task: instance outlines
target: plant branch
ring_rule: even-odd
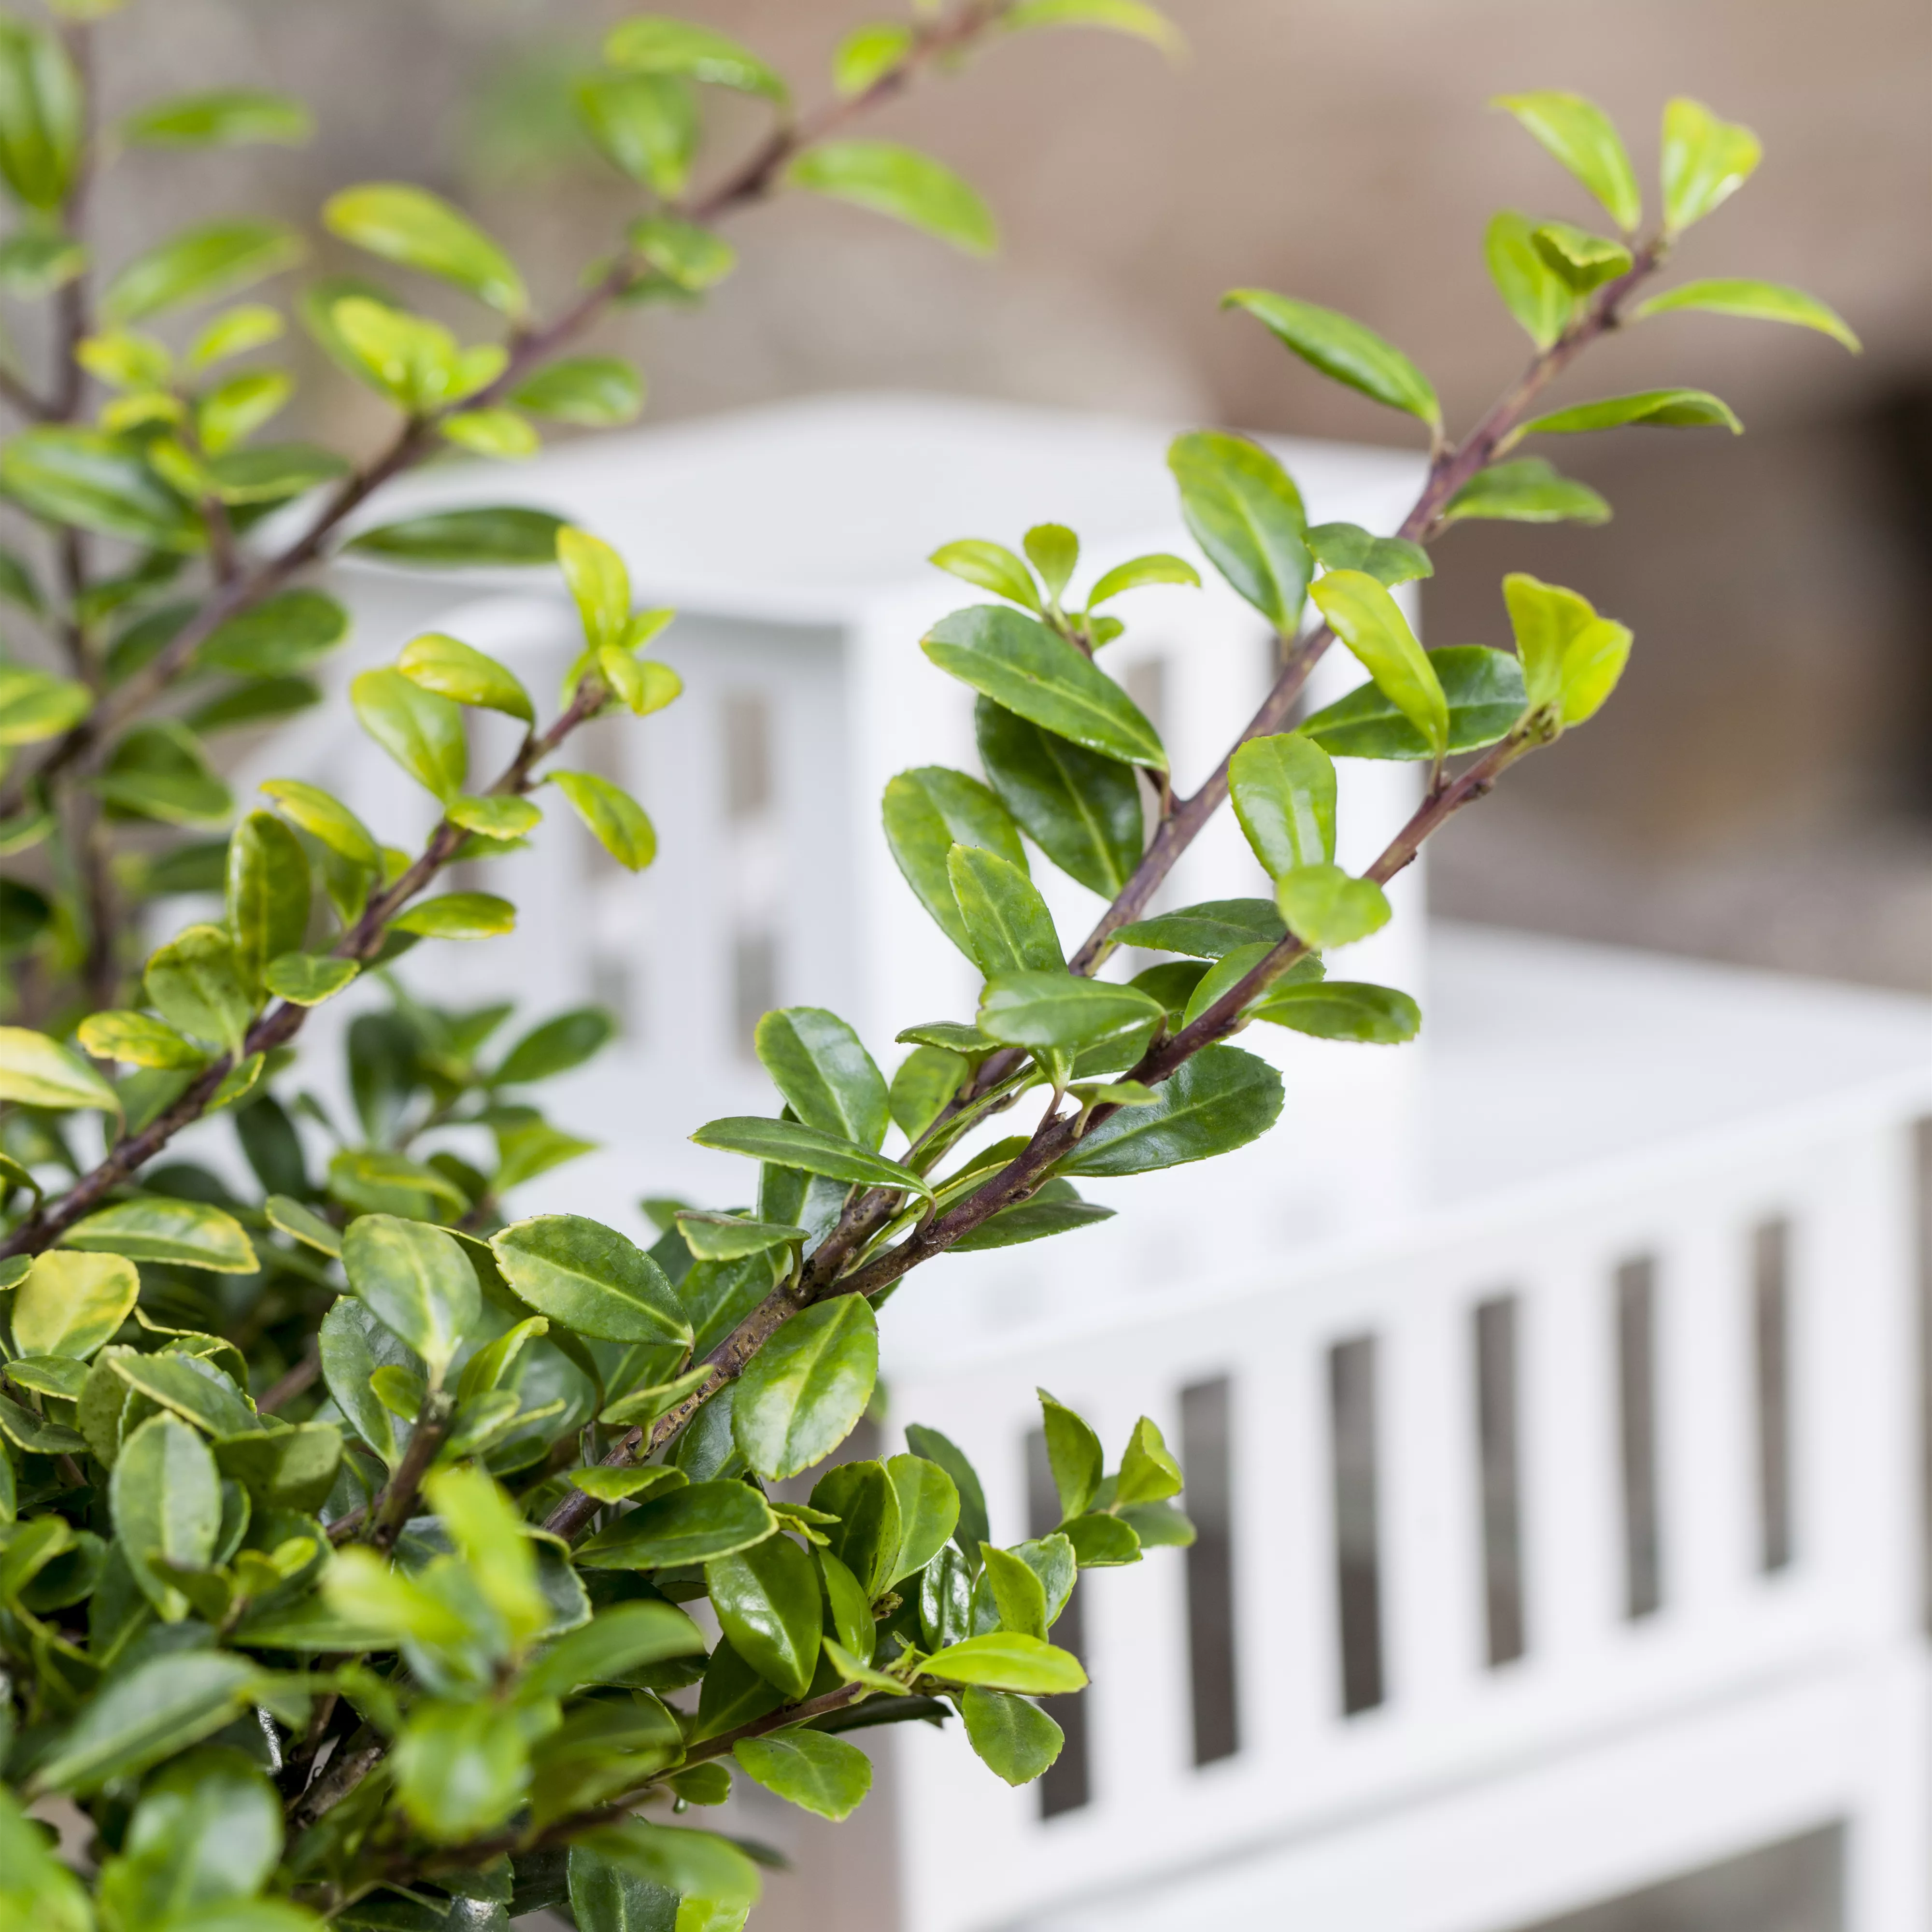
[[[368,1544],[381,1555],[388,1555],[413,1510],[422,1482],[448,1438],[455,1414],[455,1400],[448,1390],[437,1389],[427,1396],[402,1459],[388,1484],[375,1500]]]

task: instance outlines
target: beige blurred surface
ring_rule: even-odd
[[[1319,380],[1216,300],[1229,285],[1260,283],[1352,310],[1414,353],[1465,424],[1521,364],[1526,346],[1488,286],[1478,245],[1486,214],[1504,203],[1588,221],[1592,205],[1487,98],[1538,85],[1586,88],[1622,119],[1648,180],[1662,100],[1685,91],[1759,129],[1768,152],[1758,178],[1684,244],[1682,270],[1801,280],[1847,315],[1868,345],[1858,359],[1808,332],[1679,316],[1609,343],[1559,393],[1572,397],[1676,381],[1718,388],[1751,433],[1624,431],[1553,452],[1617,504],[1607,530],[1457,531],[1444,544],[1424,608],[1433,641],[1502,640],[1501,572],[1520,566],[1573,584],[1637,629],[1637,657],[1615,706],[1444,842],[1436,876],[1438,901],[1478,916],[1932,988],[1932,7],[1900,0],[1174,0],[1193,54],[1175,70],[1139,44],[1084,32],[1017,38],[879,118],[878,130],[928,144],[986,189],[1006,230],[997,262],[970,262],[853,210],[788,202],[736,224],[746,265],[702,314],[631,314],[603,332],[647,368],[658,419],[826,387],[926,387],[1150,416],[1396,441],[1411,425]],[[346,181],[398,173],[430,178],[482,208],[554,301],[616,230],[631,201],[614,177],[561,160],[548,92],[625,9],[583,0],[166,0],[117,22],[106,77],[120,101],[224,75],[296,88],[317,104],[325,131],[312,150],[250,158],[248,194],[296,216]],[[838,33],[874,11],[842,0],[696,0],[683,10],[749,39],[812,90]],[[184,216],[219,206],[228,160],[163,157],[123,174],[102,210],[111,254],[160,212]],[[337,428],[373,436],[375,406],[332,385],[327,412]],[[726,143],[756,132],[738,103],[719,114]]]

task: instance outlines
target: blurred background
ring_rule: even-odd
[[[1193,52],[1177,71],[1140,44],[1095,34],[1037,35],[993,49],[970,86],[930,88],[882,116],[878,131],[916,138],[969,175],[999,210],[1006,241],[995,262],[970,262],[854,211],[797,201],[742,220],[742,269],[700,315],[634,310],[605,332],[648,371],[653,422],[827,388],[913,388],[1308,434],[1401,440],[1412,425],[1322,381],[1216,302],[1229,285],[1263,284],[1360,315],[1426,365],[1455,424],[1468,422],[1517,370],[1526,350],[1483,272],[1479,237],[1498,205],[1590,220],[1594,206],[1487,99],[1506,90],[1558,86],[1588,91],[1618,116],[1648,179],[1664,98],[1687,92],[1758,130],[1767,156],[1755,182],[1694,235],[1694,272],[1799,281],[1844,314],[1867,345],[1856,360],[1810,332],[1691,316],[1661,318],[1594,356],[1574,395],[1677,381],[1717,389],[1744,418],[1749,436],[1636,429],[1576,440],[1564,465],[1612,498],[1607,529],[1462,526],[1442,544],[1424,608],[1433,643],[1502,639],[1499,574],[1516,566],[1574,585],[1636,628],[1639,650],[1618,703],[1579,740],[1432,848],[1437,908],[1454,914],[1916,988],[1932,988],[1932,8],[1905,0],[1173,0]],[[374,176],[422,178],[476,206],[552,293],[606,244],[630,196],[572,130],[567,89],[622,7],[615,0],[175,0],[134,12],[110,37],[110,103],[200,84],[211,46],[228,77],[295,89],[315,103],[322,133],[305,151],[255,150],[260,201],[304,222],[331,188]],[[870,14],[854,0],[690,0],[682,11],[746,38],[794,76],[820,74],[838,34]],[[107,248],[223,203],[227,159],[122,172],[102,218]],[[322,393],[338,431],[381,407],[331,371]]]

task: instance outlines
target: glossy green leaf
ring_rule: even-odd
[[[1268,1130],[1279,1115],[1284,1099],[1281,1076],[1265,1062],[1232,1047],[1215,1044],[1196,1054],[1160,1086],[1160,1102],[1156,1106],[1123,1108],[1090,1130],[1056,1166],[1062,1174],[1117,1175],[1148,1172],[1212,1156],[1246,1144]]]
[[[923,1673],[950,1682],[1032,1695],[1059,1694],[1082,1689],[1088,1682],[1077,1658],[1034,1637],[1001,1630],[974,1636],[944,1648],[926,1659],[921,1668]]]
[[[1450,646],[1428,653],[1449,707],[1448,751],[1453,754],[1481,748],[1505,736],[1521,717],[1526,704],[1521,666],[1511,654],[1480,646]],[[1299,730],[1336,757],[1419,760],[1432,756],[1430,743],[1375,685],[1370,682],[1304,721]]]
[[[546,776],[561,789],[573,809],[610,855],[631,872],[646,868],[656,857],[656,839],[654,826],[641,806],[620,788],[593,772],[553,770]]]
[[[103,1358],[117,1378],[184,1421],[194,1424],[214,1438],[253,1436],[262,1426],[252,1406],[220,1367],[200,1357],[165,1352],[144,1354],[117,1348]]]
[[[782,1480],[813,1466],[842,1442],[865,1413],[878,1376],[878,1328],[871,1308],[860,1295],[842,1294],[802,1311],[785,1324],[765,1343],[740,1376],[733,1414],[734,1440],[752,1468],[768,1479]]]
[[[1046,1600],[1042,1581],[1022,1559],[989,1544],[982,1544],[980,1552],[985,1579],[1003,1629],[1046,1642],[1047,1630]]]
[[[184,928],[148,959],[143,981],[149,1000],[171,1024],[193,1037],[237,1052],[254,1010],[243,968],[229,933],[220,928],[201,924]]]
[[[1721,426],[1742,434],[1743,425],[1722,400],[1706,392],[1680,388],[1652,391],[1604,399],[1574,406],[1538,418],[1522,426],[1522,434],[1580,432],[1643,423],[1660,427]]]
[[[932,554],[928,561],[950,574],[1015,602],[1031,613],[1041,608],[1038,588],[1031,572],[1022,559],[1008,548],[988,540],[968,538],[945,544]]]
[[[1165,1016],[1160,1002],[1136,988],[1073,976],[1064,970],[1018,970],[997,973],[987,981],[978,1012],[979,1025],[988,1036],[1008,1044],[1036,1049],[1088,1046],[1149,1027]]]
[[[1306,542],[1306,515],[1299,491],[1278,460],[1250,439],[1205,430],[1180,436],[1171,445],[1166,460],[1179,489],[1184,518],[1211,562],[1234,590],[1284,634],[1292,634],[1298,624],[1312,568]]]
[[[270,1194],[264,1202],[264,1212],[271,1226],[294,1239],[332,1258],[339,1258],[340,1250],[340,1233],[334,1226],[299,1202],[281,1194]]]
[[[28,512],[51,523],[70,525],[148,548],[178,553],[198,552],[205,544],[206,530],[190,505],[165,484],[129,441],[94,430],[50,425],[28,428],[10,437],[0,450],[0,487]]]
[[[989,779],[1012,816],[1056,864],[1089,889],[1110,898],[1122,890],[1140,862],[1144,829],[1138,785],[1132,766],[1096,754],[982,698],[975,706],[978,748]]]
[[[56,34],[9,16],[0,22],[0,174],[17,200],[29,208],[52,212],[68,196],[86,138],[82,84],[65,47]]]
[[[374,1396],[370,1384],[377,1369],[392,1365],[418,1372],[423,1366],[419,1358],[363,1303],[353,1295],[342,1295],[330,1307],[319,1326],[317,1343],[322,1378],[332,1398],[358,1436],[392,1468],[400,1460],[407,1432]]]
[[[1229,766],[1229,791],[1236,816],[1257,860],[1272,878],[1304,865],[1330,862],[1334,854],[1336,776],[1330,755],[1306,736],[1292,733],[1246,740],[1234,752]]]
[[[769,1012],[759,1020],[753,1036],[757,1056],[794,1115],[807,1125],[876,1151],[883,1142],[890,1119],[886,1081],[854,1031],[846,1022],[822,1008],[792,1007]]]
[[[841,1137],[826,1134],[800,1123],[752,1117],[729,1117],[708,1123],[689,1137],[698,1144],[743,1155],[778,1166],[795,1168],[855,1184],[906,1190],[930,1199],[932,1191],[927,1183],[912,1170],[884,1156],[868,1153]]]
[[[703,1634],[685,1611],[667,1602],[643,1600],[611,1604],[586,1623],[562,1635],[526,1668],[519,1687],[524,1698],[566,1697],[587,1685],[621,1683],[639,1666],[676,1658],[703,1654],[705,1646]]]
[[[824,1528],[827,1550],[845,1569],[868,1603],[885,1592],[903,1533],[898,1486],[884,1463],[867,1460],[841,1463],[820,1478],[811,1492],[811,1507],[827,1518]],[[869,1654],[869,1643],[859,1647]]]
[[[1667,103],[1663,116],[1660,170],[1666,232],[1676,234],[1712,212],[1750,176],[1762,157],[1762,144],[1752,129],[1720,120],[1702,103],[1687,97],[1676,97]]]
[[[116,1112],[120,1104],[112,1088],[84,1060],[62,1045],[30,1029],[0,1026],[0,1098],[27,1106],[64,1110],[82,1108]]]
[[[1095,582],[1087,598],[1087,610],[1090,613],[1102,603],[1133,589],[1158,585],[1180,585],[1198,588],[1202,580],[1194,566],[1183,559],[1166,553],[1155,553],[1135,557],[1108,569]]]
[[[1300,868],[1276,880],[1276,905],[1291,932],[1312,949],[1319,951],[1352,944],[1381,928],[1390,916],[1390,908],[1382,888],[1370,880],[1354,878],[1339,866],[1327,864]]]
[[[586,1540],[578,1550],[575,1561],[583,1568],[632,1570],[665,1568],[706,1562],[750,1548],[774,1533],[778,1522],[760,1492],[742,1481],[712,1480],[650,1496],[610,1528]]]
[[[231,1654],[208,1650],[158,1656],[119,1677],[98,1693],[37,1768],[38,1780],[48,1789],[85,1795],[116,1779],[131,1778],[221,1729],[241,1713],[255,1690],[258,1673],[251,1663]]]
[[[480,1836],[503,1823],[522,1802],[530,1777],[529,1748],[522,1729],[488,1704],[457,1703],[427,1699],[414,1707],[390,1754],[392,1773],[403,1811],[414,1828],[433,1843],[454,1844]]]
[[[817,1666],[823,1627],[820,1588],[812,1558],[790,1538],[778,1534],[736,1553],[712,1559],[705,1565],[705,1585],[724,1634],[739,1656],[792,1702],[804,1697]]]
[[[245,983],[259,986],[268,962],[301,947],[310,917],[310,886],[308,860],[299,841],[286,824],[268,812],[249,814],[236,828],[229,842],[226,883],[227,925]]]
[[[93,704],[93,694],[86,685],[77,680],[59,678],[24,664],[0,664],[0,746],[16,746],[40,742],[60,735],[87,716]]]
[[[1813,328],[1830,336],[1856,354],[1862,345],[1844,321],[1826,304],[1796,287],[1766,281],[1736,278],[1711,278],[1684,284],[1646,300],[1635,310],[1633,319],[1640,320],[1654,314],[1686,310],[1704,311],[1742,318],[1779,322]]]
[[[1121,944],[1215,960],[1259,940],[1271,944],[1285,936],[1286,928],[1275,907],[1268,899],[1245,898],[1208,902],[1124,926],[1114,935]]]
[[[962,1055],[944,1047],[922,1044],[915,1046],[895,1072],[888,1093],[890,1116],[910,1142],[916,1142],[934,1123],[966,1080],[971,1063]]]
[[[560,358],[523,381],[512,393],[512,400],[520,407],[547,418],[589,428],[612,428],[634,420],[643,408],[644,383],[631,363],[614,356],[586,356]]]
[[[117,1256],[52,1251],[34,1256],[13,1298],[11,1317],[14,1347],[22,1355],[47,1355],[84,1362],[108,1342],[132,1312],[140,1291],[137,1273],[130,1262]]]
[[[981,1226],[952,1244],[952,1252],[976,1252],[1023,1244],[1090,1226],[1112,1217],[1116,1210],[1081,1200],[1069,1183],[1050,1179],[1037,1187],[1028,1197],[998,1211]]]
[[[633,1816],[616,1825],[601,1827],[578,1840],[679,1898],[678,1917],[690,1920],[690,1932],[727,1932],[742,1924],[760,1893],[756,1864],[730,1840],[704,1832],[657,1826]]]
[[[1115,1499],[1120,1504],[1130,1505],[1167,1499],[1180,1492],[1184,1482],[1180,1466],[1168,1451],[1159,1428],[1144,1415],[1138,1419],[1124,1452],[1117,1481]]]
[[[320,1004],[346,988],[357,977],[360,969],[356,962],[296,950],[284,952],[271,961],[263,973],[263,984],[268,992],[293,1004],[309,1007]]]
[[[556,561],[556,538],[563,520],[549,512],[517,506],[436,512],[358,532],[346,546],[350,550],[416,566],[550,566]]]
[[[1362,982],[1329,982],[1279,986],[1250,1010],[1252,1016],[1316,1037],[1378,1045],[1402,1043],[1414,1037],[1421,1027],[1420,1010],[1410,996],[1396,989]]]
[[[374,871],[380,866],[380,853],[376,841],[358,818],[328,793],[303,781],[274,778],[259,788],[287,818],[352,865]]]
[[[439,1384],[456,1353],[474,1330],[482,1306],[476,1276],[459,1242],[441,1229],[386,1214],[370,1213],[351,1221],[343,1238],[343,1264],[351,1288],[388,1328],[416,1352],[428,1366],[432,1385]]]
[[[1364,572],[1332,570],[1312,585],[1310,595],[1335,632],[1363,664],[1385,696],[1420,731],[1438,760],[1447,752],[1448,704],[1434,670],[1388,589]]]
[[[899,773],[885,788],[882,814],[887,842],[900,870],[925,908],[958,949],[971,956],[972,947],[951,882],[948,858],[955,844],[985,849],[1024,872],[1028,865],[1013,819],[1000,800],[979,781],[944,767],[928,766]]]
[[[376,183],[341,190],[324,204],[322,219],[332,233],[370,253],[454,284],[512,319],[520,318],[528,307],[526,291],[519,272],[501,248],[466,217],[438,196],[411,183]]]
[[[1240,308],[1259,320],[1286,346],[1320,372],[1386,406],[1407,412],[1439,430],[1442,419],[1438,400],[1426,377],[1406,355],[1361,323],[1337,311],[1261,289],[1232,290],[1222,298],[1222,306]]]
[[[618,1232],[575,1215],[546,1215],[518,1222],[490,1237],[490,1246],[506,1280],[520,1300],[577,1333],[601,1340],[688,1347],[693,1333],[671,1284],[656,1263]]]
[[[1010,1785],[1018,1786],[1038,1779],[1058,1759],[1064,1744],[1064,1732],[1051,1717],[1024,1697],[975,1685],[965,1690],[960,1706],[968,1742],[980,1759]]]
[[[985,974],[1061,971],[1064,960],[1049,912],[1038,891],[1024,872],[982,848],[962,844],[953,847],[947,859],[948,876],[968,938],[969,953]]]
[[[64,1237],[68,1246],[86,1252],[122,1256],[134,1261],[166,1262],[231,1274],[254,1274],[260,1264],[242,1224],[222,1210],[204,1202],[152,1196],[115,1203],[81,1220]]]
[[[971,254],[988,255],[998,247],[998,231],[991,211],[977,193],[958,175],[929,155],[896,142],[870,140],[824,142],[807,148],[785,170],[788,184],[848,202],[916,227]]]
[[[1490,465],[1462,485],[1439,514],[1444,523],[1472,518],[1543,524],[1570,520],[1593,524],[1606,522],[1611,515],[1610,506],[1597,491],[1562,475],[1541,458],[1523,458]]]
[[[506,934],[515,928],[515,910],[509,902],[489,893],[458,892],[446,893],[418,903],[389,922],[390,930],[426,938],[472,940]]]
[[[578,1932],[670,1932],[679,1911],[677,1896],[667,1888],[625,1868],[582,1844],[571,1846],[567,1856],[568,1902]],[[545,1904],[562,1904],[563,1900],[546,1897]]]
[[[1631,646],[1632,634],[1627,627],[1598,616],[1587,601],[1577,594],[1517,572],[1504,577],[1504,591],[1524,675],[1527,704],[1532,711],[1552,710],[1565,728],[1585,722],[1605,702],[1621,676]]]
[[[351,683],[352,702],[362,727],[406,772],[440,800],[446,802],[461,792],[467,772],[468,750],[460,706],[452,700],[418,685],[398,670],[379,669],[360,673]]]
[[[223,219],[187,229],[130,260],[111,278],[102,299],[103,312],[110,321],[122,326],[186,304],[210,301],[236,292],[296,265],[306,251],[298,233],[281,223],[251,219]]]
[[[349,614],[334,598],[304,588],[282,593],[220,623],[196,651],[196,665],[250,676],[279,675],[308,671],[348,636]]]
[[[1399,537],[1377,537],[1358,526],[1346,523],[1332,523],[1312,527],[1307,532],[1309,548],[1316,560],[1328,568],[1364,572],[1388,587],[1433,575],[1433,564],[1422,547]]]
[[[170,1413],[151,1416],[123,1442],[110,1479],[110,1498],[117,1540],[127,1555],[136,1583],[165,1621],[178,1623],[188,1613],[189,1601],[168,1580],[161,1564],[190,1570],[203,1569],[213,1558],[222,1517],[220,1479],[212,1453],[200,1434]]]
[[[496,710],[530,724],[536,716],[529,697],[520,680],[496,660],[453,638],[432,632],[418,636],[406,646],[398,660],[397,669],[413,684],[462,704]]]
[[[896,1550],[889,1553],[882,1588],[890,1590],[922,1570],[947,1543],[959,1526],[962,1514],[961,1493],[951,1474],[940,1464],[920,1454],[910,1454],[890,1457],[884,1466],[898,1504],[898,1537]]]
[[[1553,346],[1568,327],[1577,307],[1576,290],[1550,262],[1534,239],[1538,224],[1516,210],[1503,210],[1492,218],[1484,235],[1484,256],[1488,272],[1510,314],[1540,350]]]
[[[1552,220],[1538,224],[1532,231],[1532,242],[1545,262],[1576,295],[1586,295],[1629,272],[1634,264],[1630,250],[1622,244],[1564,222]]]
[[[809,1730],[796,1730],[740,1741],[734,1748],[734,1759],[749,1778],[779,1797],[833,1822],[844,1820],[862,1802],[871,1788],[872,1768],[866,1754],[841,1738]]]
[[[770,66],[735,40],[705,27],[664,16],[640,15],[626,20],[613,29],[604,44],[604,58],[613,67],[627,72],[678,76],[700,82],[762,95],[782,104],[788,97],[784,82]]]
[[[694,1257],[700,1260],[734,1260],[809,1238],[808,1230],[791,1224],[772,1223],[733,1215],[697,1210],[683,1210],[676,1215],[676,1224]]]
[[[1042,1413],[1042,1426],[1049,1468],[1060,1504],[1063,1520],[1079,1516],[1088,1508],[1100,1484],[1104,1470],[1104,1452],[1098,1436],[1082,1418],[1041,1389],[1037,1393]]]
[[[1610,117],[1589,100],[1574,93],[1552,90],[1499,97],[1492,104],[1508,111],[1603,205],[1621,230],[1636,230],[1642,219],[1641,195],[1627,151]]]
[[[1270,942],[1262,941],[1233,950],[1214,963],[1191,988],[1180,1018],[1183,1025],[1190,1025],[1236,988],[1274,950]]]
[[[906,1426],[905,1436],[909,1450],[915,1456],[938,1466],[952,1481],[960,1502],[954,1540],[962,1552],[976,1556],[980,1544],[988,1538],[988,1514],[982,1484],[972,1465],[962,1450],[940,1432],[916,1423]]]
[[[1179,31],[1166,16],[1145,0],[1018,0],[1002,15],[1000,24],[1009,31],[1055,28],[1088,27],[1109,30],[1146,40],[1174,58],[1185,51],[1186,42]]]
[[[1030,527],[1022,540],[1025,554],[1037,573],[1050,598],[1058,604],[1078,563],[1080,547],[1077,535],[1064,524],[1045,524]]]

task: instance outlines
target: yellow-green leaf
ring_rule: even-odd
[[[1580,94],[1550,89],[1496,98],[1492,104],[1509,112],[1606,208],[1621,230],[1628,233],[1636,229],[1642,218],[1641,196],[1627,150],[1612,122],[1601,109]]]
[[[1709,214],[1748,178],[1762,158],[1762,142],[1748,127],[1722,122],[1706,104],[1688,97],[1676,97],[1666,104],[1663,118],[1660,169],[1666,231],[1675,234]]]
[[[352,703],[365,730],[411,776],[444,802],[460,793],[467,771],[468,749],[460,707],[449,698],[424,688],[398,670],[383,669],[362,672],[351,683]]]
[[[655,830],[647,814],[627,793],[608,780],[588,772],[558,771],[549,774],[584,822],[616,860],[632,872],[641,871],[652,862],[657,850]]]
[[[467,644],[443,634],[432,632],[418,636],[405,646],[398,661],[398,668],[414,684],[463,704],[494,710],[529,724],[535,717],[531,700],[520,681],[504,665]]]
[[[1847,324],[1832,309],[1802,290],[1787,285],[1745,278],[1710,278],[1685,284],[1648,299],[1634,311],[1634,320],[1674,311],[1699,310],[1743,318],[1778,322],[1813,328],[1832,337],[1854,353],[1861,352],[1862,344]]]
[[[412,183],[374,183],[342,190],[325,203],[322,219],[332,232],[373,254],[452,282],[512,319],[520,319],[528,308],[527,293],[520,274],[503,250],[477,225],[442,198]]]
[[[113,1336],[134,1310],[140,1289],[137,1272],[132,1261],[115,1253],[56,1251],[38,1255],[14,1297],[11,1319],[14,1348],[22,1354],[47,1354],[86,1361]]]
[[[120,1105],[112,1088],[78,1055],[48,1036],[29,1029],[0,1026],[0,1098],[27,1106],[57,1109],[90,1108],[116,1112]]]
[[[1364,664],[1379,689],[1422,733],[1438,759],[1446,751],[1448,732],[1448,704],[1436,672],[1388,589],[1365,572],[1331,571],[1315,581],[1310,593],[1336,634]]]
[[[800,155],[787,169],[785,178],[790,184],[846,201],[906,223],[972,254],[990,254],[998,245],[998,229],[991,212],[978,194],[959,176],[931,156],[895,142],[872,140],[823,142]]]

